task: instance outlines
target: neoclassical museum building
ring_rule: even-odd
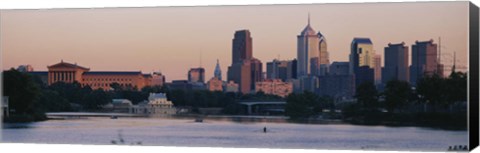
[[[62,60],[61,62],[53,65],[47,66],[49,72],[36,71],[32,71],[28,73],[39,76],[45,84],[51,85],[57,82],[63,82],[70,83],[77,82],[84,86],[89,86],[93,89],[98,89],[111,90],[110,84],[114,83],[118,83],[122,87],[128,87],[135,88],[139,90],[146,86],[153,86],[157,85],[161,86],[165,81],[165,77],[161,73],[157,72],[150,74],[144,74],[140,71],[92,71],[88,68],[80,66],[76,64],[67,63]]]

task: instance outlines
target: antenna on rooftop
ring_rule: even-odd
[[[202,50],[200,50],[200,67],[202,67]]]
[[[441,47],[442,49],[441,42],[441,37],[439,37],[439,50],[438,48],[439,53],[438,60],[438,64],[441,64]]]
[[[308,25],[310,25],[310,11],[308,14]]]
[[[452,72],[455,72],[456,62],[456,53],[454,50],[454,58],[453,63]]]

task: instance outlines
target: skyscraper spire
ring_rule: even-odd
[[[308,25],[310,25],[310,11],[308,14]]]
[[[214,77],[216,77],[220,80],[222,80],[221,71],[219,63],[219,62],[218,58],[217,61],[214,72]]]
[[[200,62],[199,60],[200,65],[198,66],[202,67],[202,50],[200,50]]]

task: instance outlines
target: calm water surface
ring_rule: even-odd
[[[446,151],[450,145],[466,145],[468,141],[468,131],[451,131],[427,128],[411,127],[360,126],[352,125],[331,125],[253,122],[255,123],[243,123],[224,121],[205,121],[201,123],[197,123],[192,120],[152,118],[121,118],[114,120],[107,118],[90,118],[74,120],[51,120],[42,122],[23,124],[3,124],[1,142],[32,143],[69,144],[111,144],[112,140],[119,140],[119,133],[128,144],[138,142],[144,145],[169,146],[222,147],[275,148],[331,149],[356,149],[379,150],[403,150],[426,151]],[[268,127],[268,132],[263,134],[263,127]]]

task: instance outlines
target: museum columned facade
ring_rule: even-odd
[[[111,84],[116,83],[123,88],[135,88],[139,90],[146,86],[162,85],[165,79],[163,75],[159,73],[148,74],[144,74],[140,71],[92,71],[88,68],[83,67],[76,64],[73,64],[61,61],[61,62],[47,67],[49,72],[32,72],[30,73],[39,76],[45,84],[51,85],[57,82],[61,82],[70,83],[77,82],[83,86],[89,86],[93,89],[99,89],[110,90],[112,89]]]

